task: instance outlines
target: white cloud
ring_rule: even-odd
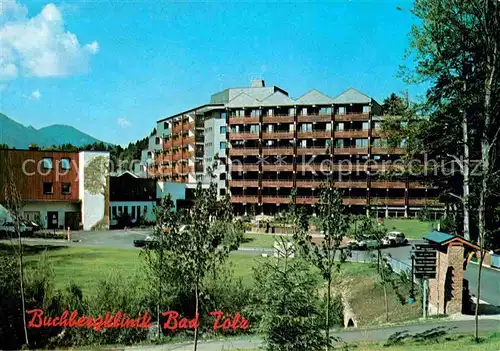
[[[41,96],[41,94],[39,90],[37,89],[35,90],[31,93],[31,94],[29,98],[31,99],[29,100],[40,100]]]
[[[118,125],[123,128],[129,127],[131,125],[130,121],[124,118],[118,118],[117,121]]]
[[[97,41],[84,45],[80,44],[76,35],[65,29],[62,13],[56,5],[50,4],[44,6],[41,12],[33,17],[29,18],[26,7],[13,0],[0,0],[3,4],[0,13],[0,80],[9,80],[21,75],[41,77],[64,76],[75,73],[88,71],[90,57],[98,52],[99,46]]]

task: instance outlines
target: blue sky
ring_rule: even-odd
[[[0,19],[1,50],[4,57],[0,64],[1,112],[24,124],[39,127],[57,123],[71,125],[103,141],[122,144],[144,137],[155,125],[156,120],[209,101],[210,94],[234,86],[247,86],[253,76],[262,76],[268,85],[278,85],[296,98],[314,87],[332,97],[350,87],[356,88],[380,101],[389,94],[407,89],[413,98],[425,92],[423,86],[407,86],[396,74],[408,44],[408,33],[415,19],[410,13],[411,1],[351,1],[275,3],[214,2],[206,3],[175,3],[156,1],[72,1],[52,2],[6,0]]]

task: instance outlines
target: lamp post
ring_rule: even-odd
[[[414,275],[415,271],[414,268],[415,256],[413,248],[412,249],[410,252],[411,264],[411,290],[409,299],[409,303],[412,304],[415,302],[414,287]]]

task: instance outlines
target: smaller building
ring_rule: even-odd
[[[155,220],[154,208],[156,205],[156,181],[153,179],[141,178],[128,171],[123,172],[123,173],[110,177],[110,213],[111,219],[110,224],[115,227],[132,226],[151,223]]]

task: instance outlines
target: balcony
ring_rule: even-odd
[[[373,129],[372,132],[372,137],[386,137],[386,133],[381,129]]]
[[[297,166],[297,171],[298,173],[305,172],[313,172],[311,171],[320,172],[330,172],[332,167],[331,162],[326,162],[322,163],[298,163]]]
[[[321,186],[322,182],[321,180],[305,180],[301,179],[296,181],[296,187],[299,188],[318,188]]]
[[[164,142],[163,147],[163,149],[168,149],[172,148],[173,144],[173,143],[172,139],[167,140],[169,141]]]
[[[385,205],[400,206],[404,206],[405,204],[405,199],[404,197],[398,198],[386,198],[372,197],[370,200],[370,204],[377,205]]]
[[[244,132],[237,133],[233,132],[230,132],[229,135],[229,140],[257,140],[259,139],[259,135],[258,133]]]
[[[232,156],[258,156],[259,154],[259,148],[232,148],[230,149],[229,150],[229,155]]]
[[[262,164],[262,171],[293,171],[293,164]]]
[[[182,125],[182,131],[185,131],[194,130],[195,126],[195,123],[194,122],[186,123],[184,122]]]
[[[331,138],[332,134],[331,135],[331,131],[325,131],[298,131],[297,134],[297,138],[302,138],[309,139],[314,138],[318,139],[325,138]]]
[[[284,147],[272,146],[268,146],[266,147],[262,147],[262,154],[267,156],[268,155],[293,155],[294,151],[293,147],[289,147],[285,146]]]
[[[379,147],[373,147],[372,145],[371,153],[377,155],[381,155],[400,154],[405,154],[405,149],[403,148],[399,148]]]
[[[172,161],[178,161],[182,159],[182,152],[176,152],[172,154]]]
[[[263,132],[262,134],[262,138],[265,139],[292,139],[294,138],[294,134],[293,132],[283,131],[279,131],[275,132]]]
[[[335,182],[335,187],[340,188],[367,188],[367,181],[338,181],[340,182]]]
[[[239,124],[259,124],[259,117],[230,117],[229,119],[229,123],[230,125]]]
[[[339,114],[335,115],[335,121],[368,121],[369,119],[369,113],[349,113],[347,114]]]
[[[334,154],[354,155],[361,155],[368,154],[368,148],[366,147],[351,147],[337,148],[338,147],[334,148]]]
[[[368,130],[337,130],[339,131],[335,131],[335,138],[368,138]]]
[[[305,116],[298,116],[297,119],[299,123],[303,123],[322,122],[328,122],[332,121],[332,116],[330,115],[309,115]]]
[[[435,206],[440,205],[440,203],[438,199],[434,198],[410,198],[409,201],[408,200],[410,206]]]
[[[344,197],[343,200],[343,204],[346,205],[366,205],[367,203],[366,197]]]
[[[263,123],[293,123],[294,121],[294,116],[284,115],[277,115],[273,116],[264,116],[263,119]]]
[[[172,146],[175,147],[180,147],[182,144],[182,138],[177,138],[173,140]]]
[[[258,196],[256,195],[232,195],[231,197],[231,201],[234,203],[258,203]]]
[[[412,189],[428,189],[430,188],[435,189],[438,187],[433,185],[428,182],[424,182],[412,181],[410,182],[409,183],[409,188]]]
[[[194,145],[195,141],[195,140],[194,136],[187,136],[182,139],[182,145],[186,146],[187,145]]]
[[[194,173],[194,166],[184,165],[183,165],[180,170],[181,175],[182,174],[185,174]]]
[[[262,187],[269,187],[278,188],[282,187],[285,188],[289,188],[293,187],[293,180],[279,180],[267,179],[263,179],[262,182]]]
[[[398,188],[402,189],[406,188],[406,182],[402,181],[372,181],[370,186],[372,187],[370,188],[376,188],[391,189]]]
[[[175,125],[174,126],[172,130],[173,135],[174,134],[179,133],[182,131],[182,124],[179,123]]]
[[[288,196],[262,196],[262,203],[271,204],[287,204],[291,202],[291,198]]]
[[[195,154],[191,151],[186,151],[182,152],[182,159],[189,159],[193,157],[194,155]]]
[[[229,186],[232,187],[259,187],[259,181],[257,180],[248,180],[244,179],[242,180],[230,180],[229,182]]]
[[[297,148],[297,155],[324,155],[328,154],[328,150],[326,146],[322,147],[315,147],[301,148]]]
[[[257,164],[231,164],[230,167],[230,171],[233,172],[252,171],[259,171],[259,165]]]

